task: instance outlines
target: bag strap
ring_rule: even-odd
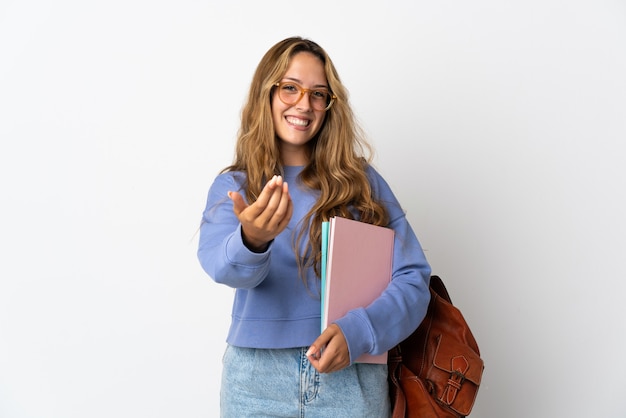
[[[391,393],[395,396],[392,400],[392,405],[394,405],[392,418],[405,418],[406,412],[406,399],[403,391],[399,383],[401,362],[402,362],[402,358],[399,344],[388,351],[388,365],[389,369],[388,374],[390,380],[389,384],[393,386]]]
[[[452,304],[452,302],[448,292],[441,278],[437,275],[433,275],[430,279],[430,288],[440,297],[448,302]]]

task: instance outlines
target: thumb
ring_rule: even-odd
[[[329,333],[328,327],[310,346],[306,353],[306,355],[310,360],[314,360],[319,361],[320,358],[324,349],[332,337]]]
[[[238,192],[229,191],[228,193],[228,197],[233,201],[233,210],[236,216],[240,216],[239,215],[244,209],[246,209],[247,205],[244,200],[240,193]]]

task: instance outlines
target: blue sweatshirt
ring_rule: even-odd
[[[232,321],[227,339],[230,345],[254,348],[289,348],[309,346],[319,335],[321,316],[319,281],[311,268],[306,271],[307,287],[299,274],[293,247],[295,236],[300,230],[302,220],[319,196],[319,192],[307,188],[297,180],[302,167],[287,167],[284,174],[294,206],[294,212],[287,228],[277,236],[264,253],[249,251],[242,241],[241,226],[233,211],[233,204],[227,195],[228,191],[243,191],[245,172],[230,172],[219,174],[210,188],[201,226],[198,255],[202,267],[214,281],[236,289],[232,311]],[[383,294],[368,306],[353,310],[335,322],[341,328],[348,344],[351,363],[363,353],[380,354],[388,350],[412,333],[423,319],[430,299],[428,286],[431,270],[416,236],[406,219],[405,214],[387,183],[373,168],[369,167],[367,172],[374,194],[387,208],[390,216],[389,227],[395,230],[394,256],[392,280]]]

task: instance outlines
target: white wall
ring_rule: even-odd
[[[294,33],[313,38],[329,51],[352,95],[353,105],[377,149],[377,165],[400,198],[437,274],[441,274],[474,331],[487,366],[473,416],[490,418],[625,417],[624,316],[626,177],[623,143],[626,138],[626,6],[623,1],[574,0],[402,2],[322,1],[307,4],[282,1],[229,2],[112,0],[106,2],[5,0],[0,6],[0,416],[4,418],[213,417],[217,414],[221,354],[229,319],[232,292],[211,282],[196,262],[197,229],[207,190],[215,174],[231,160],[239,112],[253,71],[262,54],[275,42]]]

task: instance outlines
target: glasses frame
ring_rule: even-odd
[[[308,89],[303,87],[297,83],[290,81],[285,81],[283,82],[276,82],[273,86],[280,88],[284,85],[288,84],[296,86],[300,92],[300,97],[296,101],[292,103],[288,103],[283,100],[279,90],[278,95],[279,99],[285,104],[290,106],[294,106],[301,101],[306,93],[311,93],[317,91],[321,91],[324,89]],[[327,111],[330,109],[337,98],[330,90],[328,92],[330,96],[330,100],[327,106],[323,109],[314,109],[321,111]]]

